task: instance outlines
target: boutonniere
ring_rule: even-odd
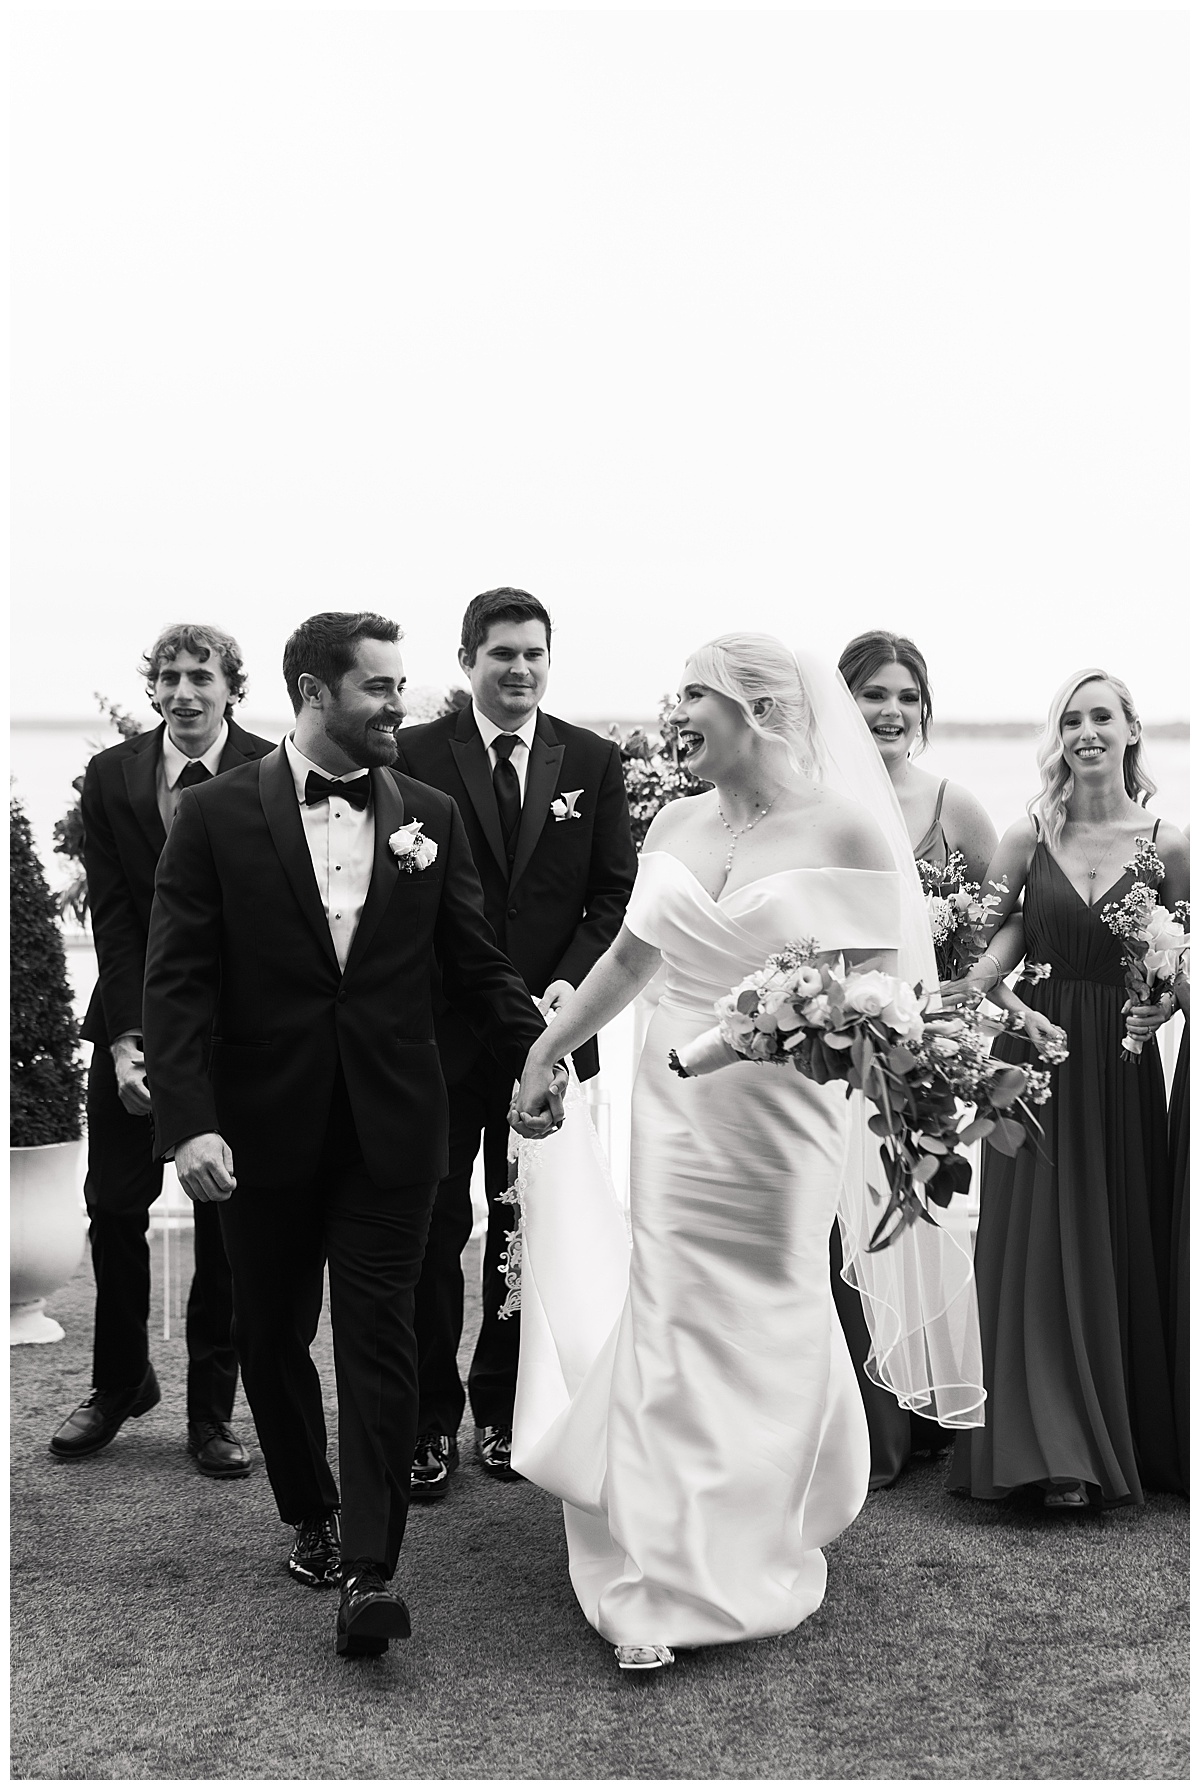
[[[409,873],[423,871],[433,864],[438,854],[438,845],[422,835],[423,822],[413,821],[401,827],[389,837],[388,845],[398,861],[399,868]]]
[[[580,789],[572,791],[565,791],[550,804],[550,811],[556,822],[582,818],[575,805],[584,792]]]

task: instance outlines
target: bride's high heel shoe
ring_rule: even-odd
[[[651,1646],[617,1645],[614,1649],[619,1667],[624,1670],[642,1670],[660,1668],[674,1663],[674,1652],[667,1646]]]

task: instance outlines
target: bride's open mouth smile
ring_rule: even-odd
[[[679,730],[676,737],[681,757],[689,758],[693,756],[704,747],[704,736],[690,730]]]

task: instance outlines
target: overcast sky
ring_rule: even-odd
[[[166,620],[216,619],[236,632],[252,673],[248,714],[285,713],[279,652],[290,627],[315,609],[375,607],[401,620],[412,681],[450,682],[462,606],[479,589],[515,582],[545,600],[556,621],[550,708],[581,716],[646,714],[678,679],[686,649],[723,630],[753,626],[831,652],[869,625],[911,632],[927,654],[942,717],[1039,717],[1060,678],[1092,661],[1126,675],[1148,719],[1186,714],[1187,16],[1163,13],[599,13],[207,12],[19,13],[14,20],[14,713],[91,716],[93,690],[137,702],[136,656]]]

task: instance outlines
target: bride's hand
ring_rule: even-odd
[[[524,1137],[534,1139],[543,1138],[558,1130],[563,1122],[564,1108],[563,1102],[568,1081],[567,1066],[561,1062],[548,1065],[538,1062],[532,1050],[524,1067],[518,1090],[509,1109],[508,1120],[510,1127]]]

